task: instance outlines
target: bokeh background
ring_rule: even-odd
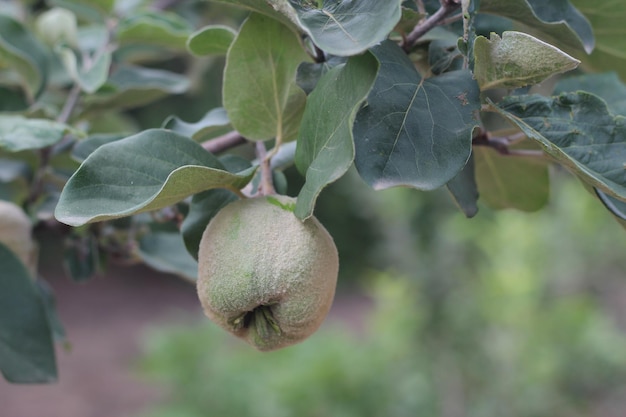
[[[354,417],[583,417],[623,417],[626,413],[626,232],[601,205],[570,175],[556,168],[551,171],[552,187],[549,205],[540,212],[494,211],[481,204],[478,216],[468,220],[456,209],[445,191],[423,193],[403,188],[373,192],[352,172],[322,192],[315,213],[335,238],[341,257],[339,288],[331,314],[319,331],[302,344],[273,353],[259,353],[211,324],[202,314],[192,283],[138,266],[110,265],[90,282],[70,283],[61,266],[62,250],[54,233],[39,231],[42,244],[41,272],[57,295],[59,313],[67,330],[69,345],[59,347],[60,382],[49,386],[14,386],[0,380],[0,416],[5,417]],[[158,127],[172,113],[194,122],[220,103],[222,58],[197,59],[175,56],[153,56],[142,50],[141,59],[188,75],[195,86],[185,95],[168,97],[150,105],[100,119],[100,132]],[[242,13],[201,2],[185,2],[176,9],[191,22],[237,25]],[[285,172],[291,195],[296,194],[303,180],[292,167]]]

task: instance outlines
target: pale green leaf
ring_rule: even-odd
[[[107,80],[112,58],[111,52],[105,52],[98,55],[87,66],[84,61],[80,63],[78,58],[73,50],[67,47],[57,47],[57,52],[60,56],[63,64],[71,78],[87,93],[92,94],[98,90]]]
[[[489,39],[479,35],[474,42],[474,52],[475,58],[474,75],[481,89],[485,90],[493,88],[516,88],[539,83],[552,75],[569,71],[577,67],[580,61],[572,57],[555,47],[525,33],[511,31],[507,31],[502,34],[502,38],[493,32]]]
[[[191,34],[187,41],[187,49],[195,55],[199,56],[216,55],[221,55],[225,54],[237,35],[236,31],[235,31],[229,27],[221,25],[209,25]]]
[[[147,234],[140,239],[137,254],[146,264],[156,270],[162,272],[175,274],[194,282],[197,278],[198,265],[196,261],[185,248],[181,234],[176,231],[169,232],[163,231],[156,231]]]
[[[165,11],[154,12],[150,11],[135,13],[126,17],[120,21],[117,31],[117,39],[121,45],[132,44],[153,45],[178,50],[182,50],[186,49],[187,40],[192,32],[192,28],[186,20],[179,16],[173,13]]]
[[[151,129],[118,141],[101,146],[88,157],[69,180],[64,188],[55,211],[56,218],[63,223],[75,226],[87,223],[123,217],[138,213],[159,209],[176,203],[192,195],[208,189],[216,188],[239,189],[246,185],[255,173],[253,169],[237,174],[226,171],[218,160],[191,139],[166,130]]]
[[[259,14],[252,14],[244,23],[236,39],[229,50],[224,72],[223,103],[234,128],[245,137],[252,140],[265,140],[276,137],[286,141],[296,138],[306,100],[305,92],[295,84],[296,71],[299,64],[310,59],[304,50],[297,35],[279,22]]]
[[[197,142],[201,142],[229,131],[230,127],[230,122],[224,108],[216,108],[211,110],[197,122],[191,123],[186,122],[175,116],[171,116],[166,119],[162,127],[183,135],[187,136],[193,139]]]
[[[52,5],[53,5],[71,10],[78,15],[88,20],[95,21],[104,21],[109,16],[110,16],[115,6],[116,0],[47,0]]]
[[[358,54],[386,39],[389,34],[400,20],[401,16],[401,1],[397,0],[378,1],[374,0],[364,1],[343,0],[337,1],[325,1],[320,9],[312,2],[297,0],[289,0],[289,4],[295,9],[299,26],[308,34],[316,45],[330,55],[347,56]]]
[[[322,77],[308,99],[297,144],[295,162],[299,170],[306,174],[306,181],[299,194],[295,211],[297,218],[306,219],[312,215],[316,200],[323,188],[344,175],[354,160],[354,146],[352,132],[352,127],[357,113],[370,91],[376,78],[379,63],[370,53],[350,58],[347,63],[333,68]]]
[[[62,140],[65,135],[70,133],[77,136],[83,136],[81,132],[76,130],[65,124],[46,119],[28,119],[21,116],[14,116],[0,115],[0,147],[12,152],[16,152],[24,150],[44,148],[55,144]]]

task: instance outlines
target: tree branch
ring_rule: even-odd
[[[452,13],[461,7],[461,0],[440,0],[441,6],[437,11],[425,20],[421,21],[405,39],[401,47],[408,53],[422,36],[439,24]]]
[[[219,153],[239,145],[246,143],[246,139],[240,134],[236,131],[232,131],[220,136],[214,138],[202,143],[202,147],[208,151],[212,153]]]

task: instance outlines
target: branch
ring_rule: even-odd
[[[511,149],[510,146],[518,142],[526,137],[523,133],[520,132],[509,136],[499,137],[492,137],[488,132],[484,132],[474,138],[471,145],[478,146],[484,146],[489,147],[495,150],[500,154],[506,156],[526,157],[537,158],[545,158],[545,154],[541,150],[518,149]]]
[[[408,53],[422,36],[432,29],[436,26],[442,23],[442,21],[455,11],[461,7],[461,0],[440,0],[441,6],[435,13],[431,15],[425,20],[421,21],[405,39],[401,47]]]
[[[239,145],[246,143],[246,139],[240,134],[236,131],[233,131],[209,140],[203,143],[202,142],[202,147],[208,151],[212,153],[219,153]]]

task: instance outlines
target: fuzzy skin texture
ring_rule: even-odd
[[[30,220],[20,207],[11,202],[0,200],[0,241],[12,251],[22,262],[34,278],[36,273],[37,251],[36,246],[31,235],[32,229],[32,225]]]
[[[274,195],[235,201],[224,208],[211,220],[202,237],[198,253],[199,270],[197,286],[198,295],[207,316],[219,325],[262,351],[274,350],[300,342],[317,330],[328,313],[334,297],[338,271],[338,256],[335,244],[325,228],[313,217],[303,222],[292,213],[295,199],[285,196]],[[269,311],[279,331],[269,328],[259,317],[258,310],[261,306]]]

